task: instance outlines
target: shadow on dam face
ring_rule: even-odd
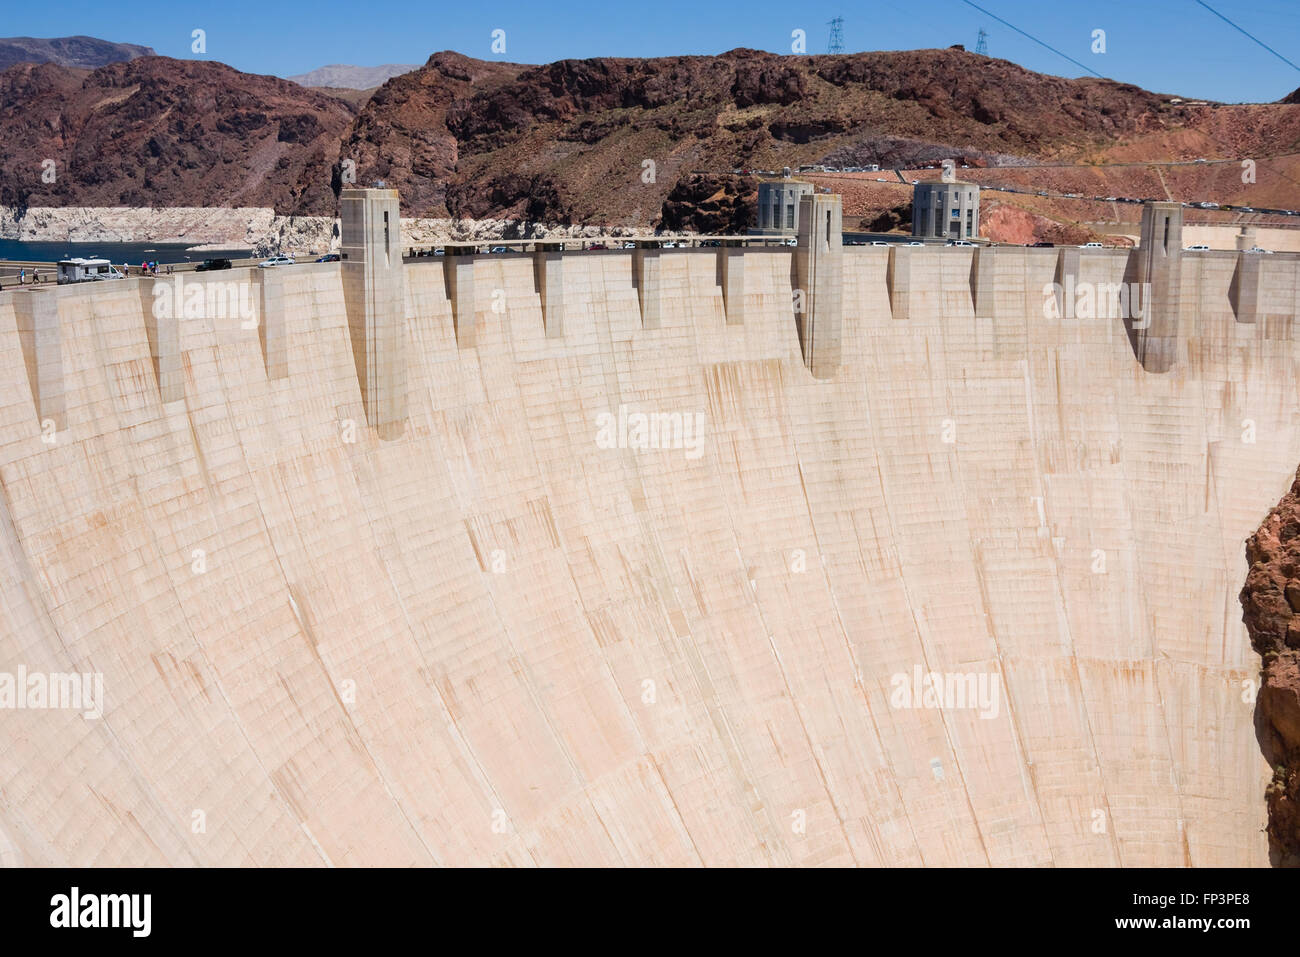
[[[658,325],[649,324],[626,254],[564,254],[550,323],[536,256],[464,256],[473,294],[433,258],[402,270],[397,325],[357,322],[343,263],[296,267],[275,285],[281,309],[261,332],[203,316],[151,334],[137,280],[58,290],[55,310],[0,296],[0,357],[10,399],[0,415],[0,660],[40,674],[102,677],[102,718],[67,709],[2,709],[0,846],[17,863],[152,865],[496,864],[1105,866],[1266,865],[1266,766],[1244,686],[1258,662],[1231,602],[1241,582],[1241,545],[1284,492],[1297,466],[1296,259],[1279,255],[1260,267],[1257,323],[1233,312],[1234,256],[1184,261],[1174,375],[1144,372],[1119,321],[1045,316],[1060,251],[965,249],[842,249],[838,363],[823,379],[811,374],[792,310],[792,250],[744,250],[726,302],[715,251],[663,249],[653,260]],[[636,442],[633,418],[702,422],[698,456],[674,441]],[[1081,252],[1077,281],[1119,283],[1127,254]],[[372,387],[384,356],[401,358],[401,392]],[[205,832],[181,825],[203,809]],[[40,411],[62,411],[51,433]]]

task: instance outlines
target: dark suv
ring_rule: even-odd
[[[221,258],[207,259],[195,267],[195,271],[210,271],[232,269],[232,264],[229,259]]]

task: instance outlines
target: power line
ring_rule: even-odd
[[[984,29],[980,28],[978,32],[976,51],[976,55],[983,55],[987,56],[987,37],[988,35]]]
[[[1272,54],[1295,69],[1300,70],[1299,66],[1232,21],[1215,10],[1202,0],[1195,0],[1198,4]]]
[[[969,0],[961,0],[967,5],[992,18],[1018,33],[1079,67],[1088,73],[1099,78],[1105,78],[1100,74],[1059,50],[1031,35],[998,16],[986,10]]]

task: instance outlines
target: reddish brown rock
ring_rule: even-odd
[[[282,214],[333,214],[347,172],[362,186],[380,180],[400,191],[406,216],[529,219],[545,222],[646,227],[692,223],[740,223],[742,196],[722,177],[803,165],[923,167],[954,157],[977,182],[1018,188],[999,199],[1061,226],[1010,222],[1008,234],[1060,241],[1095,239],[1085,225],[1137,214],[1137,205],[1053,198],[1060,194],[1192,198],[1288,207],[1300,172],[1300,104],[1189,106],[1123,83],[1049,76],[956,49],[791,57],[740,48],[718,56],[569,60],[538,66],[483,61],[444,51],[372,93],[349,101],[271,77],[242,74],[218,63],[145,57],[88,71],[22,64],[0,73],[0,206],[272,206]],[[870,222],[910,202],[910,184],[886,173],[893,185],[842,176],[823,184],[845,193],[845,213]],[[1247,193],[1234,164],[1194,164],[1157,171],[1132,163],[1204,156],[1273,156]],[[44,159],[56,160],[57,182],[41,180]]]
[[[702,233],[742,233],[752,226],[757,198],[757,182],[753,177],[721,175],[696,174],[679,181],[665,201],[661,216],[662,227],[671,231],[691,230]]]
[[[1253,646],[1262,658],[1261,682],[1256,707],[1256,724],[1262,750],[1275,771],[1265,794],[1269,815],[1269,835],[1273,861],[1282,866],[1300,866],[1300,644],[1296,640],[1300,618],[1295,609],[1300,597],[1300,474],[1295,483],[1247,543],[1248,575],[1240,596],[1245,621]]]
[[[0,73],[0,165],[7,173],[0,180],[0,205],[24,208],[31,206],[269,206],[284,214],[333,214],[335,206],[330,174],[337,157],[339,140],[353,121],[353,110],[340,100],[277,78],[242,73],[219,63],[144,57],[86,72],[48,64],[21,64]]]

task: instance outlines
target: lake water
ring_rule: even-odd
[[[132,243],[78,243],[56,242],[24,242],[0,239],[0,260],[24,260],[53,262],[65,258],[86,257],[106,258],[119,266],[124,263],[137,266],[143,261],[170,263],[200,262],[209,258],[246,258],[252,255],[250,248],[235,248],[191,251],[188,244],[171,244],[150,242]]]

